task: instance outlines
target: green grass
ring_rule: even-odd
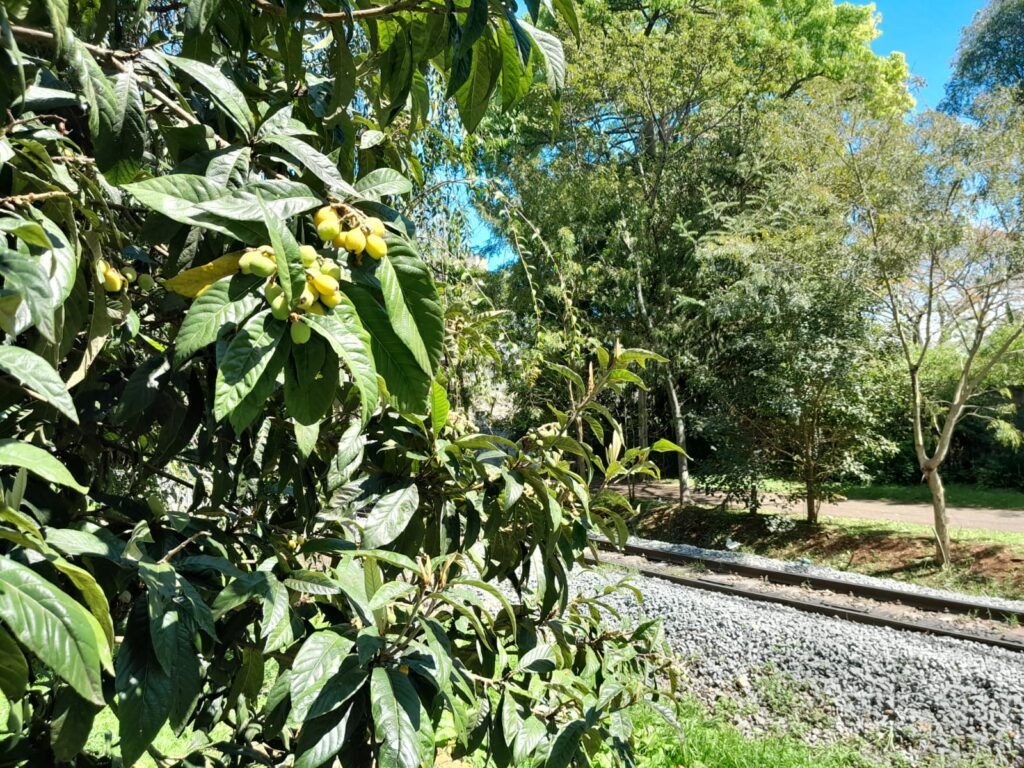
[[[750,739],[720,717],[711,715],[697,702],[687,701],[682,704],[679,722],[686,737],[681,742],[678,732],[661,717],[646,707],[635,709],[633,723],[638,732],[639,760],[639,768],[785,768],[882,768],[880,764],[859,757],[859,750],[851,746],[818,748],[805,745],[797,739],[781,735]],[[95,756],[117,755],[116,740],[117,721],[110,709],[104,709],[97,717],[86,751]],[[193,742],[186,734],[177,739],[166,726],[154,741],[154,747],[173,762],[190,751],[200,740]],[[620,764],[608,750],[602,750],[595,763],[602,768],[612,768]],[[136,765],[145,768],[156,768],[156,763],[146,754]],[[487,761],[474,759],[472,764],[483,766]]]
[[[979,758],[960,763],[943,760],[916,759],[913,763],[882,746],[874,747],[864,743],[846,743],[829,746],[810,746],[788,734],[788,724],[781,718],[777,724],[778,733],[756,737],[745,736],[739,729],[722,718],[710,714],[698,703],[684,699],[680,706],[679,720],[684,736],[681,740],[678,732],[649,708],[636,708],[631,714],[638,747],[637,768],[911,768],[983,768],[989,764]],[[595,764],[601,768],[612,768],[621,764],[606,748],[598,754]],[[865,757],[868,753],[878,755],[874,758]]]
[[[179,737],[175,736],[169,725],[164,725],[151,746],[157,753],[166,757],[173,763],[206,744],[219,738],[228,738],[231,732],[226,725],[219,726],[213,731],[214,739],[187,730]],[[118,733],[118,721],[112,710],[108,707],[100,711],[97,715],[88,741],[85,747],[85,752],[96,757],[120,756]],[[144,754],[135,765],[141,768],[159,768],[150,755]]]
[[[946,486],[947,505],[953,507],[986,508],[1009,510],[1017,510],[1024,509],[1024,492],[1013,489],[989,488],[981,486],[951,483]],[[843,489],[843,495],[849,499],[862,500],[875,500],[905,503],[931,504],[930,491],[925,484],[911,486],[881,485],[850,486]]]
[[[971,484],[947,483],[945,487],[948,506],[955,507],[1013,510],[1024,510],[1024,491],[1006,488],[992,488]],[[884,501],[911,504],[931,504],[930,491],[926,484],[921,483],[907,486],[886,484],[846,485],[841,488],[840,493],[849,500]],[[798,495],[804,490],[799,482],[781,479],[767,479],[759,482],[759,490],[763,493],[783,496]],[[702,487],[700,479],[694,479],[695,486],[699,491]],[[676,481],[664,481],[674,486]]]
[[[902,522],[824,516],[820,519],[824,525],[847,531],[852,535],[900,535],[910,537],[933,537],[933,530],[930,525]],[[1024,533],[996,531],[986,529],[952,528],[954,542],[970,543],[968,542],[997,544],[1024,548]]]

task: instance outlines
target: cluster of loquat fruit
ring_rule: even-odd
[[[138,281],[138,286],[144,290],[149,290],[154,287],[155,281],[151,275],[145,273],[140,275],[134,267],[127,266],[119,270],[104,259],[100,258],[93,262],[97,278],[101,282],[108,293],[118,293],[128,284]]]
[[[385,229],[383,222],[378,217],[363,217],[353,213],[347,214],[344,221],[335,207],[330,204],[319,209],[313,216],[313,222],[316,227],[318,237],[323,241],[354,255],[358,262],[364,252],[375,260],[379,260],[387,253],[388,247],[384,239]],[[351,225],[346,229],[346,223]]]
[[[281,286],[276,280],[277,269],[273,249],[266,245],[245,251],[239,261],[241,273],[271,278],[264,287],[264,295],[270,306],[272,316],[279,321],[290,321],[290,335],[294,344],[305,344],[311,338],[311,328],[297,316],[303,312],[322,316],[342,301],[339,285],[343,270],[334,260],[322,257],[313,246],[303,245],[299,249],[306,275],[306,284],[297,300],[295,310],[289,308]]]

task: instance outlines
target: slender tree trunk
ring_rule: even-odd
[[[641,447],[647,447],[649,443],[648,424],[649,424],[648,403],[647,391],[643,389],[637,389],[639,401],[638,408],[638,428],[639,432],[638,439],[638,445]]]
[[[923,398],[921,392],[918,368],[912,365],[910,369],[913,425],[915,449],[923,476],[929,487],[932,497],[934,528],[936,539],[936,562],[944,568],[951,566],[950,547],[950,539],[944,489],[939,470],[948,452],[954,428],[961,414],[966,397],[966,379],[962,374],[956,395],[948,413],[937,445],[930,459],[925,446],[922,412]]]
[[[676,383],[670,364],[665,364],[664,369],[666,394],[669,400],[676,444],[686,451],[686,428]],[[635,289],[639,311],[652,341],[654,336],[654,323],[648,312],[643,290],[642,279],[639,268],[639,261],[637,265]],[[690,494],[688,459],[684,453],[679,453],[677,457],[679,480],[679,502],[683,503],[689,498]],[[628,248],[632,251],[632,244],[627,236],[624,240]]]
[[[670,405],[671,415],[674,431],[674,439],[677,445],[686,451],[686,427],[674,378],[670,370],[666,369],[665,382]],[[689,499],[690,489],[688,459],[685,453],[676,453],[677,458],[679,483],[679,502],[682,503]]]
[[[949,530],[944,487],[937,467],[933,468],[926,466],[923,471],[931,493],[934,519],[934,529],[936,537],[936,559],[944,568],[951,566],[950,548],[951,544]]]
[[[819,503],[813,465],[807,464],[805,467],[805,475],[804,479],[805,489],[807,522],[812,525],[817,525],[819,521]]]

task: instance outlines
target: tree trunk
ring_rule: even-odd
[[[814,466],[808,462],[804,469],[804,479],[805,489],[807,522],[812,525],[817,525],[820,507],[818,497],[815,476]]]
[[[938,469],[926,467],[922,469],[932,495],[932,500],[934,519],[934,529],[936,537],[936,559],[945,569],[951,565],[950,548],[950,538],[944,488]]]
[[[648,410],[648,402],[647,391],[643,389],[638,389],[638,396],[639,400],[638,407],[638,445],[642,448],[648,446],[649,437],[648,428],[649,419]]]
[[[677,445],[685,451],[686,447],[686,427],[676,387],[676,383],[670,370],[666,369],[665,382],[671,410],[671,418],[674,429],[674,439]],[[690,491],[688,459],[685,453],[677,453],[679,484],[679,502],[683,503],[689,499]]]
[[[676,444],[685,451],[686,447],[686,432],[685,423],[677,390],[677,384],[669,363],[664,366],[665,378],[665,387],[669,400]],[[639,267],[639,261],[635,259],[636,269],[636,294],[638,307],[649,335],[652,340],[654,336],[654,323],[647,310]],[[688,459],[684,452],[677,455],[679,479],[679,502],[683,503],[689,498],[690,492]],[[632,252],[632,243],[627,233],[624,237],[624,242]]]

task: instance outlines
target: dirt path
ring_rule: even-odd
[[[921,524],[929,526],[933,524],[931,505],[867,500],[845,500],[840,502],[822,504],[821,513],[822,517],[840,517]],[[957,528],[966,528],[1018,533],[1024,533],[1024,510],[1008,510],[985,508],[950,507],[948,510],[952,527]],[[674,485],[648,485],[637,488],[638,495],[671,500],[675,497],[678,488]],[[782,497],[768,496],[764,502],[764,507],[780,509],[801,516],[802,510],[798,503],[788,502]],[[700,504],[720,504],[724,498],[716,494],[696,494],[693,501]]]

